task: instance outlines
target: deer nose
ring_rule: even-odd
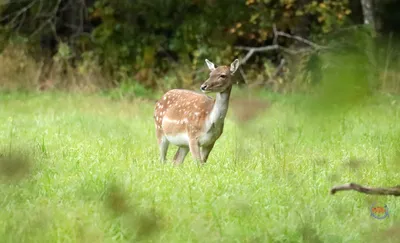
[[[200,89],[203,91],[205,91],[207,87],[207,86],[208,85],[205,84],[201,85]]]

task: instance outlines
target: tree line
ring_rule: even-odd
[[[253,70],[263,70],[263,83],[276,82],[290,65],[295,62],[297,54],[304,54],[308,50],[320,50],[332,37],[336,33],[347,28],[367,25],[372,31],[383,35],[400,33],[400,18],[396,11],[400,7],[399,3],[393,0],[226,0],[119,0],[115,1],[105,0],[8,0],[0,4],[0,34],[1,42],[0,51],[4,51],[12,43],[23,43],[29,56],[35,61],[43,63],[41,76],[39,82],[47,80],[56,64],[59,76],[71,70],[80,70],[84,72],[90,66],[100,67],[103,77],[107,77],[108,85],[112,86],[127,80],[151,88],[190,85],[201,77],[199,70],[204,67],[204,58],[212,59],[216,63],[231,63],[233,57],[245,58],[246,65],[251,66]],[[242,71],[242,80],[245,84],[247,79],[258,80],[252,72],[245,75]],[[292,54],[293,58],[289,62],[285,54]],[[308,57],[307,63],[312,62],[312,57]]]

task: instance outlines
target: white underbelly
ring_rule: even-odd
[[[206,133],[205,133],[198,137],[198,141],[200,146],[206,146],[211,144],[215,142],[219,137],[221,133],[221,129],[215,129]],[[175,134],[173,135],[169,134],[165,134],[165,138],[172,144],[178,146],[189,146],[189,137],[187,133],[178,133],[180,134]]]
[[[187,134],[188,133],[179,133],[181,134],[171,135],[165,135],[166,139],[172,144],[178,146],[189,146],[189,138]]]

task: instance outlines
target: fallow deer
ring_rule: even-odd
[[[229,66],[222,66],[216,67],[213,63],[206,59],[205,61],[210,71],[209,78],[199,87],[204,94],[193,91],[181,89],[173,89],[165,93],[156,103],[154,114],[157,141],[159,146],[160,158],[161,162],[165,162],[168,148],[171,143],[179,147],[173,159],[175,164],[181,164],[184,160],[189,151],[190,151],[194,159],[202,164],[206,163],[209,155],[217,139],[221,136],[224,126],[224,122],[228,109],[230,96],[233,83],[232,78],[239,66],[239,59],[234,60]],[[215,100],[205,94],[211,92],[217,93]]]

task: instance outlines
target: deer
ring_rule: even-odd
[[[203,165],[207,162],[209,155],[215,144],[223,132],[225,118],[227,114],[231,92],[233,84],[232,78],[240,65],[239,60],[235,59],[229,66],[223,65],[217,67],[209,60],[205,58],[205,62],[210,72],[208,79],[199,86],[202,93],[184,89],[172,89],[168,91],[156,102],[153,116],[155,123],[157,141],[159,149],[161,163],[165,163],[168,149],[170,144],[178,147],[172,162],[176,165],[182,164],[189,151],[196,162]],[[206,94],[216,93],[216,99],[214,99]]]

